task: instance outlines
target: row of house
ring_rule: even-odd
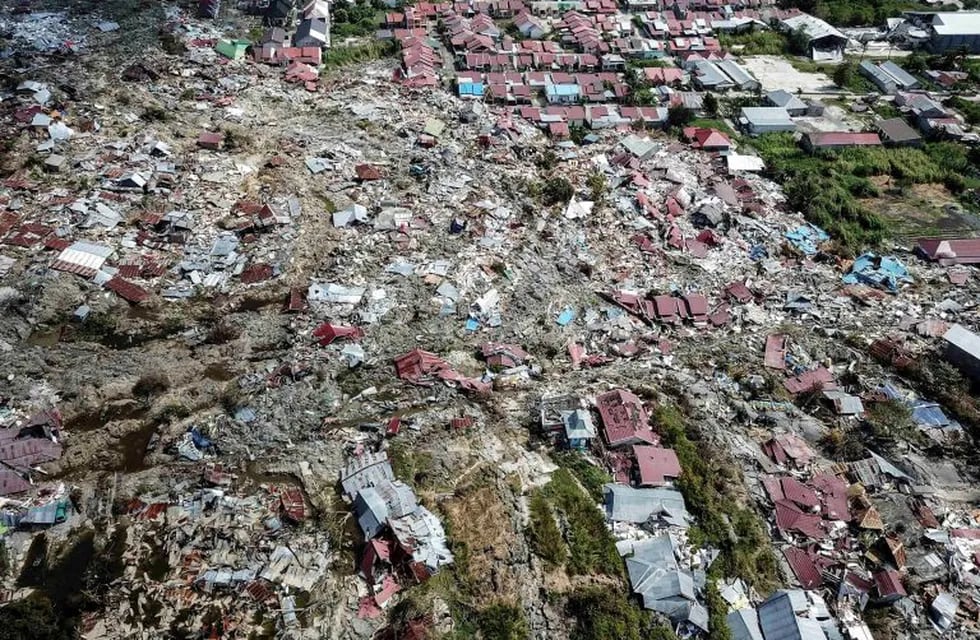
[[[483,74],[477,71],[462,71],[457,74],[457,92],[460,97],[491,98],[497,101],[518,104],[531,102],[534,95],[543,94],[549,104],[574,104],[582,102],[617,102],[629,94],[629,88],[618,73],[581,73],[573,74],[561,72],[493,73]]]
[[[900,90],[906,91],[919,88],[920,84],[918,80],[892,61],[887,61],[876,64],[870,61],[866,60],[859,64],[859,72],[870,80],[884,93],[893,94]]]
[[[733,59],[726,59],[715,62],[707,60],[697,60],[690,64],[694,71],[693,78],[694,84],[701,89],[720,92],[732,89],[743,91],[755,91],[761,88],[760,83],[741,65]]]

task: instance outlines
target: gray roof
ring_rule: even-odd
[[[746,608],[732,612],[728,614],[727,621],[732,633],[732,640],[764,640],[759,624],[757,609],[751,608]]]
[[[642,138],[636,135],[630,135],[619,142],[630,153],[642,160],[645,159],[661,148],[659,144],[647,138]]]
[[[960,324],[953,324],[943,336],[943,340],[949,345],[951,345],[968,354],[973,358],[980,359],[980,336],[968,330]]]
[[[895,118],[877,121],[875,125],[883,135],[889,140],[896,142],[903,142],[921,140],[921,135],[901,118]]]
[[[717,63],[717,67],[738,85],[748,84],[757,82],[747,70],[733,60],[722,60]]]
[[[788,110],[805,109],[806,105],[801,99],[785,90],[780,89],[770,92],[766,95],[767,100],[777,107],[781,107]]]
[[[375,486],[386,480],[394,480],[394,475],[385,451],[374,453],[369,452],[349,461],[345,468],[341,470],[340,479],[344,492],[348,497],[353,498],[360,489]]]
[[[823,391],[824,397],[833,403],[838,408],[838,412],[842,415],[856,415],[864,412],[863,404],[860,398],[839,390]]]
[[[780,125],[795,126],[786,109],[781,107],[743,107],[741,111],[742,116],[750,123],[754,125]]]
[[[706,87],[730,87],[734,85],[716,64],[710,61],[701,60],[694,63],[698,83]]]
[[[847,37],[837,29],[822,19],[804,13],[799,15],[788,18],[782,21],[782,25],[789,30],[794,31],[801,28],[811,41],[829,37],[846,41]]]
[[[807,609],[805,592],[795,590],[778,592],[758,606],[759,622],[765,640],[826,640],[826,636],[817,621],[812,619],[799,617],[796,612]]]
[[[588,410],[582,409],[576,409],[578,410],[565,412],[563,419],[566,437],[570,440],[575,439],[583,439],[596,437],[597,433],[590,414]]]
[[[633,556],[626,559],[628,575],[634,592],[643,598],[643,607],[661,612],[675,619],[687,619],[691,612],[688,603],[696,600],[694,579],[690,572],[680,570],[674,552],[673,542],[667,534],[634,543],[633,548]]]
[[[932,27],[938,35],[976,35],[980,34],[980,12],[976,12],[958,11],[959,12],[941,13],[937,13],[933,19]]]
[[[668,487],[647,488],[639,489],[619,484],[605,484],[604,489],[604,501],[608,520],[615,521],[645,523],[652,516],[661,515],[668,523],[684,527],[688,525],[688,515],[682,494],[678,490]]]
[[[895,79],[898,83],[906,87],[912,87],[918,84],[918,80],[903,69],[893,61],[888,60],[880,64],[879,68]]]
[[[866,60],[860,63],[859,67],[862,72],[873,80],[878,87],[887,91],[893,91],[897,86],[895,79],[886,72],[870,61]]]

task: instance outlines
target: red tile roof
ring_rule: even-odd
[[[781,334],[773,334],[766,337],[765,354],[765,358],[764,362],[766,367],[776,369],[785,369],[786,343],[786,336]]]
[[[882,143],[877,133],[839,132],[817,132],[808,134],[810,145],[815,148],[853,146],[880,146]]]
[[[815,564],[811,555],[802,549],[792,547],[788,547],[783,550],[784,556],[791,569],[802,587],[805,589],[811,589],[818,588],[823,582],[822,576]]]
[[[874,581],[879,593],[879,597],[885,598],[906,596],[907,594],[902,582],[899,572],[892,570],[884,570],[874,573]]]
[[[597,397],[596,402],[602,421],[607,442],[611,447],[642,442],[652,443],[657,441],[648,423],[648,416],[640,400],[637,396],[626,390],[618,389],[603,394]]]
[[[675,452],[670,449],[647,445],[634,445],[633,450],[639,473],[639,486],[662,486],[668,483],[668,479],[675,479],[681,476],[681,467]]]

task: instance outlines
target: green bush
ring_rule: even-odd
[[[541,191],[542,202],[547,206],[551,206],[560,204],[564,204],[571,200],[574,194],[574,188],[567,178],[555,176],[545,181]]]
[[[566,557],[566,548],[553,513],[545,498],[540,491],[533,493],[530,504],[530,544],[533,552],[552,565],[562,565]]]
[[[737,51],[742,55],[780,55],[788,52],[788,43],[785,35],[777,31],[766,29],[762,29],[740,34],[719,34],[719,41],[724,50],[733,50],[737,47],[743,47]]]
[[[571,636],[573,640],[640,640],[645,637],[645,628],[644,613],[630,603],[623,593],[613,588],[593,586],[578,589],[572,593],[568,600],[567,609],[569,615],[575,618],[576,624]]]
[[[658,426],[664,443],[675,450],[682,469],[682,474],[678,481],[678,486],[684,496],[687,508],[697,519],[697,525],[689,529],[692,543],[719,549],[720,555],[711,568],[712,576],[742,577],[760,592],[768,592],[778,584],[778,568],[770,542],[757,514],[748,507],[741,505],[733,488],[742,483],[738,473],[731,464],[719,458],[712,448],[700,442],[700,434],[689,428],[684,417],[676,407],[662,404],[655,411],[655,422]]]
[[[483,640],[523,640],[529,636],[529,629],[522,608],[511,604],[503,603],[495,603],[484,609],[477,614],[477,625],[480,630]]]
[[[611,476],[603,469],[592,464],[579,453],[574,451],[562,451],[553,455],[554,461],[561,467],[569,470],[588,492],[596,502],[603,502],[603,485],[612,482]]]
[[[615,547],[615,543],[605,524],[605,517],[592,500],[579,486],[571,472],[562,468],[554,473],[550,482],[543,489],[542,493],[559,517],[563,530],[563,536],[568,546],[569,555],[566,561],[566,567],[569,573],[575,575],[587,575],[602,574],[619,578],[623,573],[623,563]]]

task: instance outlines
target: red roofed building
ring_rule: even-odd
[[[852,147],[881,146],[881,141],[877,133],[839,132],[814,132],[804,135],[803,142],[804,147],[810,151],[845,148]]]
[[[657,440],[648,423],[648,416],[640,399],[629,391],[618,389],[600,395],[595,401],[602,420],[604,432],[608,445],[612,447],[644,443],[655,444]]]
[[[802,549],[791,547],[787,547],[783,552],[787,562],[800,584],[805,589],[814,589],[819,587],[823,581],[821,573],[817,567],[810,553]]]
[[[829,370],[822,366],[813,370],[805,372],[797,376],[788,379],[784,381],[784,385],[789,392],[795,395],[800,393],[818,390],[826,391],[836,389],[837,387],[832,374]]]
[[[688,127],[683,130],[684,137],[691,142],[693,147],[708,151],[728,151],[731,147],[731,140],[723,133],[714,129],[708,128]]]
[[[880,599],[886,602],[892,602],[908,595],[902,583],[899,572],[892,570],[882,570],[874,573],[874,580],[878,593]]]
[[[683,82],[684,77],[684,73],[683,69],[671,67],[656,67],[652,68],[647,68],[643,69],[646,80],[656,86],[666,85],[670,85]]]
[[[819,515],[804,512],[790,500],[780,500],[775,503],[776,523],[779,530],[785,534],[791,532],[799,533],[813,539],[819,540],[826,537],[826,531],[823,527],[823,521]]]
[[[975,264],[980,263],[980,239],[974,238],[948,239],[934,238],[924,238],[917,241],[916,252],[927,259],[935,261],[944,266],[959,264]]]
[[[330,323],[324,323],[316,328],[313,333],[313,337],[317,338],[321,346],[325,346],[330,344],[340,338],[348,338],[354,340],[361,338],[364,334],[360,328],[350,326],[334,325]]]
[[[633,445],[633,451],[636,461],[639,486],[654,487],[669,485],[681,475],[681,467],[675,452],[670,449],[647,445]]]
[[[432,353],[417,349],[415,349],[395,359],[395,364],[398,377],[417,384],[426,382],[426,378],[439,371],[450,368],[449,363]]]

